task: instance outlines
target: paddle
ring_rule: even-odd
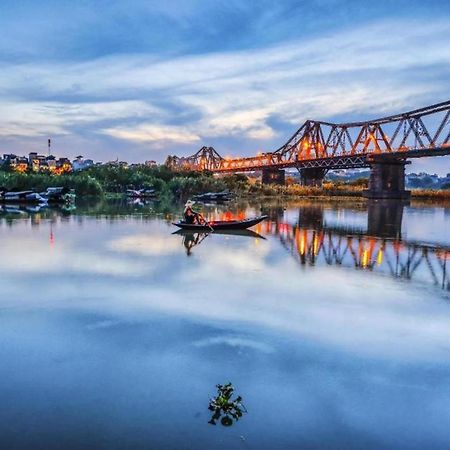
[[[198,213],[197,213],[201,220],[203,220],[204,224],[208,226],[211,231],[214,231],[213,227],[212,227],[208,221],[206,221],[206,220],[202,214]]]

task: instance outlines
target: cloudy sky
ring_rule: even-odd
[[[13,152],[45,151],[47,137],[52,137],[55,154],[74,156],[81,153],[96,160],[123,159],[133,162],[155,159],[162,162],[167,154],[189,155],[204,145],[212,145],[223,155],[249,155],[278,148],[308,118],[334,121],[363,120],[443,101],[450,99],[450,3],[446,0],[341,0],[246,0],[168,0],[163,2],[151,0],[78,0],[1,0],[0,29],[0,153]],[[416,161],[411,169],[450,172],[450,157]]]

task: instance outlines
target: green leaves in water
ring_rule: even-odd
[[[220,419],[220,423],[224,426],[231,426],[233,422],[238,420],[242,417],[243,413],[248,411],[242,403],[242,397],[238,396],[234,399],[232,399],[234,391],[234,386],[230,383],[223,385],[220,384],[216,385],[217,389],[217,396],[211,399],[209,403],[208,409],[213,412],[209,423],[216,426],[216,422]]]

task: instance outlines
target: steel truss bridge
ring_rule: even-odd
[[[351,230],[325,226],[319,230],[281,222],[266,220],[256,230],[262,234],[277,236],[285,249],[303,266],[312,266],[324,263],[331,266],[340,266],[377,272],[401,279],[410,280],[419,280],[429,282],[445,290],[450,291],[450,247],[381,238],[368,236],[361,230]]]
[[[323,121],[307,120],[284,145],[272,152],[263,153],[250,157],[223,158],[213,147],[203,147],[193,155],[186,157],[169,156],[165,164],[174,169],[197,170],[205,170],[219,173],[252,171],[266,169],[281,169],[294,167],[298,169],[338,169],[367,167],[379,160],[405,160],[411,158],[450,155],[450,101],[440,103],[399,114],[368,121],[337,124]]]

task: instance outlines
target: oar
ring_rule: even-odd
[[[199,217],[203,220],[204,224],[206,224],[212,232],[213,231],[215,230],[213,228],[208,221],[206,221],[206,220],[202,214],[198,213],[197,213]]]

